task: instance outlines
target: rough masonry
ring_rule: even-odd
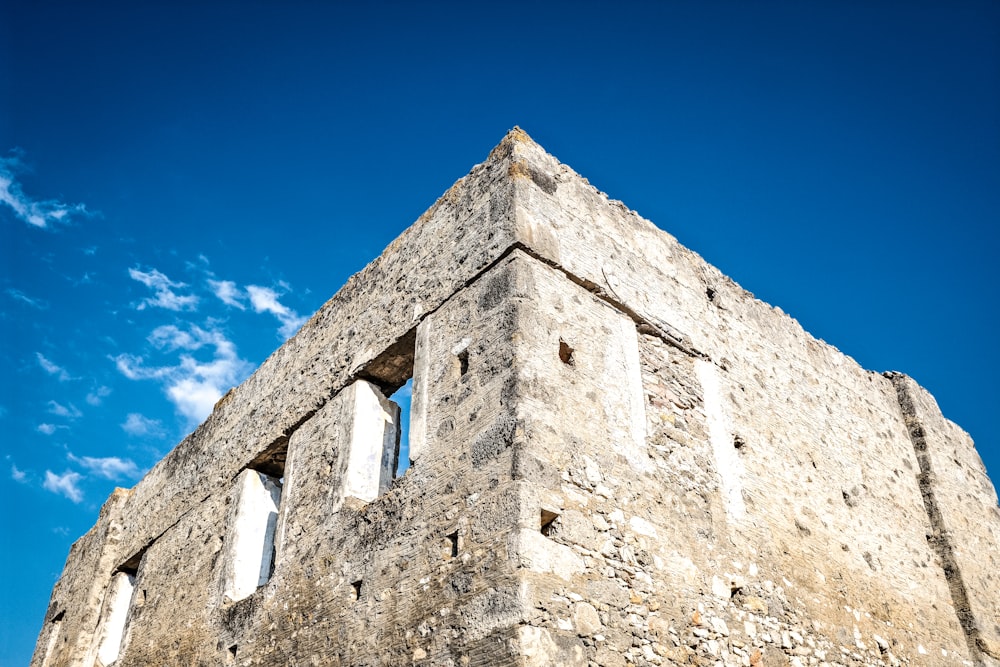
[[[968,435],[942,416],[932,396],[903,374],[870,372],[803,330],[793,318],[757,300],[675,239],[603,194],[516,129],[344,288],[133,488],[112,493],[93,528],[73,545],[44,620],[32,666],[260,665],[623,666],[629,665],[802,666],[1000,665],[1000,512],[995,491]],[[409,425],[389,397],[411,377],[413,390]],[[397,477],[399,433],[408,427],[411,465]]]

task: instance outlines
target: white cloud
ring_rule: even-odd
[[[0,158],[0,204],[6,204],[20,220],[37,228],[48,228],[52,223],[67,222],[74,216],[89,214],[83,204],[70,205],[54,200],[36,200],[25,194],[15,174],[23,169],[19,155],[8,158]]]
[[[25,482],[27,474],[16,467],[18,466],[11,464],[11,477],[14,481],[21,482]]]
[[[242,301],[245,298],[242,291],[236,286],[235,282],[226,280],[220,281],[209,279],[208,284],[217,298],[227,305],[237,308],[245,311],[245,307]]]
[[[185,331],[174,325],[163,325],[155,329],[146,339],[157,348],[172,351],[177,349],[196,350],[203,346],[206,342],[210,342],[210,335],[195,325],[190,331]]]
[[[75,419],[83,415],[73,404],[65,406],[51,399],[48,403],[48,412],[56,416],[63,417],[71,419]]]
[[[149,418],[137,413],[129,413],[125,422],[121,424],[121,428],[130,435],[139,437],[143,436],[162,437],[164,434],[161,421]]]
[[[148,287],[154,291],[154,297],[148,297],[139,303],[137,310],[143,310],[148,306],[164,308],[175,311],[195,310],[199,300],[195,295],[181,295],[174,292],[174,288],[188,287],[186,283],[172,281],[163,273],[155,269],[148,272],[141,271],[137,268],[129,268],[130,277]]]
[[[71,452],[68,456],[69,460],[80,465],[95,475],[111,480],[119,480],[125,478],[137,478],[142,475],[136,464],[131,459],[122,459],[118,457],[110,457],[98,458],[85,456],[76,458]]]
[[[104,398],[111,394],[112,390],[106,386],[101,386],[89,393],[88,393],[85,400],[89,404],[93,406],[100,406]]]
[[[163,342],[168,351],[179,349],[194,351],[204,347],[214,347],[214,355],[210,361],[202,361],[190,354],[181,354],[176,365],[168,366],[147,366],[142,356],[122,354],[114,358],[118,370],[129,379],[136,380],[151,379],[162,383],[166,394],[178,411],[192,423],[199,422],[209,415],[218,399],[230,388],[240,383],[252,370],[252,365],[238,356],[235,345],[217,330],[206,330],[194,326],[188,331],[177,330],[162,331],[159,336],[151,336],[151,340]]]
[[[251,301],[254,311],[258,313],[268,312],[274,315],[281,323],[279,331],[283,337],[287,338],[294,334],[307,318],[299,315],[295,311],[280,303],[278,299],[279,295],[273,289],[249,284],[246,289]]]
[[[68,428],[63,425],[56,425],[48,423],[41,423],[36,428],[37,431],[46,435],[51,435],[55,433],[59,428]]]
[[[78,485],[83,476],[79,472],[67,471],[61,475],[57,475],[49,470],[46,470],[43,486],[48,491],[64,496],[75,503],[81,502],[83,498],[83,494]]]
[[[48,374],[56,376],[61,382],[65,382],[71,380],[72,378],[68,372],[63,368],[57,365],[40,353],[35,354],[40,365]]]

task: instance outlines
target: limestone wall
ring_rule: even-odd
[[[403,665],[999,665],[1000,517],[995,493],[967,435],[941,416],[933,399],[906,376],[874,374],[806,332],[788,316],[754,298],[667,234],[603,195],[516,130],[347,285],[133,489],[112,495],[95,527],[74,546],[53,596],[32,665],[92,665],[103,656],[120,665]],[[410,470],[391,480],[401,423],[388,395],[413,376]],[[131,586],[125,624],[117,626],[115,591]]]

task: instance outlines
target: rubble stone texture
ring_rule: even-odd
[[[1000,665],[1000,512],[993,487],[968,435],[942,416],[933,398],[904,374],[870,372],[748,293],[670,236],[602,193],[514,128],[488,156],[339,292],[134,488],[114,492],[93,528],[74,545],[52,596],[32,664],[36,667],[186,665],[418,665],[717,666]],[[400,428],[398,407],[386,398],[413,377],[410,468],[394,479]]]

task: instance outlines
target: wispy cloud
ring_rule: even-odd
[[[50,305],[44,300],[32,297],[17,289],[9,288],[5,290],[7,295],[16,300],[26,304],[34,308],[41,310],[47,309]]]
[[[83,500],[83,493],[78,485],[83,476],[79,473],[74,471],[66,471],[62,475],[58,475],[46,469],[43,485],[45,489],[53,493],[64,496],[73,502],[78,503]]]
[[[110,395],[112,392],[111,388],[104,386],[100,386],[93,391],[87,394],[85,399],[88,404],[94,406],[98,406],[102,404],[104,398]]]
[[[270,312],[282,323],[279,331],[283,337],[287,338],[294,334],[307,318],[301,316],[295,311],[280,303],[278,293],[270,288],[253,285],[248,285],[246,289],[255,313]]]
[[[11,466],[11,478],[15,481],[21,483],[26,481],[27,473],[19,469],[13,463]]]
[[[136,464],[131,459],[122,459],[118,457],[108,457],[98,458],[86,456],[78,457],[69,452],[68,458],[93,474],[109,480],[134,479],[140,477],[141,473]]]
[[[162,423],[158,420],[148,418],[141,414],[137,413],[129,413],[125,422],[121,424],[121,427],[127,434],[138,437],[146,436],[157,437],[162,437],[164,434]]]
[[[73,419],[79,418],[83,414],[72,404],[65,406],[51,399],[48,403],[48,412],[53,415],[66,418]]]
[[[83,204],[68,204],[55,200],[38,200],[26,195],[17,179],[17,173],[24,170],[19,154],[15,153],[12,157],[4,158],[0,157],[0,204],[4,204],[12,210],[15,216],[27,224],[39,228],[49,228],[52,224],[69,222],[72,217],[87,215],[88,212]]]
[[[147,340],[160,350],[171,351],[179,349],[188,350],[196,350],[211,342],[211,335],[197,326],[192,326],[190,330],[186,331],[175,325],[162,325],[152,331]]]
[[[183,295],[176,293],[174,289],[187,287],[186,283],[172,281],[164,274],[156,269],[145,272],[135,268],[129,268],[129,274],[131,278],[143,284],[154,291],[154,296],[143,299],[136,308],[143,311],[146,307],[157,307],[175,311],[191,311],[196,309],[199,300],[197,296],[190,294]]]
[[[241,310],[245,310],[245,306],[242,302],[245,298],[243,293],[237,286],[235,282],[226,280],[220,281],[210,279],[207,281],[209,286],[217,298],[227,305],[237,308]]]
[[[136,380],[152,379],[161,382],[168,397],[180,413],[193,423],[197,423],[209,415],[218,399],[230,388],[243,380],[252,371],[252,366],[237,354],[236,346],[218,330],[206,330],[193,325],[188,331],[169,326],[158,328],[150,338],[153,343],[168,351],[180,349],[186,352],[179,356],[177,365],[157,366],[148,366],[143,357],[130,354],[121,354],[114,358],[118,370],[129,379]],[[190,353],[204,347],[214,347],[213,358],[209,361],[200,360]]]
[[[64,382],[71,380],[72,378],[67,371],[50,360],[40,353],[36,352],[36,356],[40,366],[49,374],[57,377],[59,381]]]
[[[65,429],[69,427],[62,425],[58,425],[47,423],[40,423],[36,428],[37,431],[43,434],[48,435],[53,435],[56,431],[60,429]]]

